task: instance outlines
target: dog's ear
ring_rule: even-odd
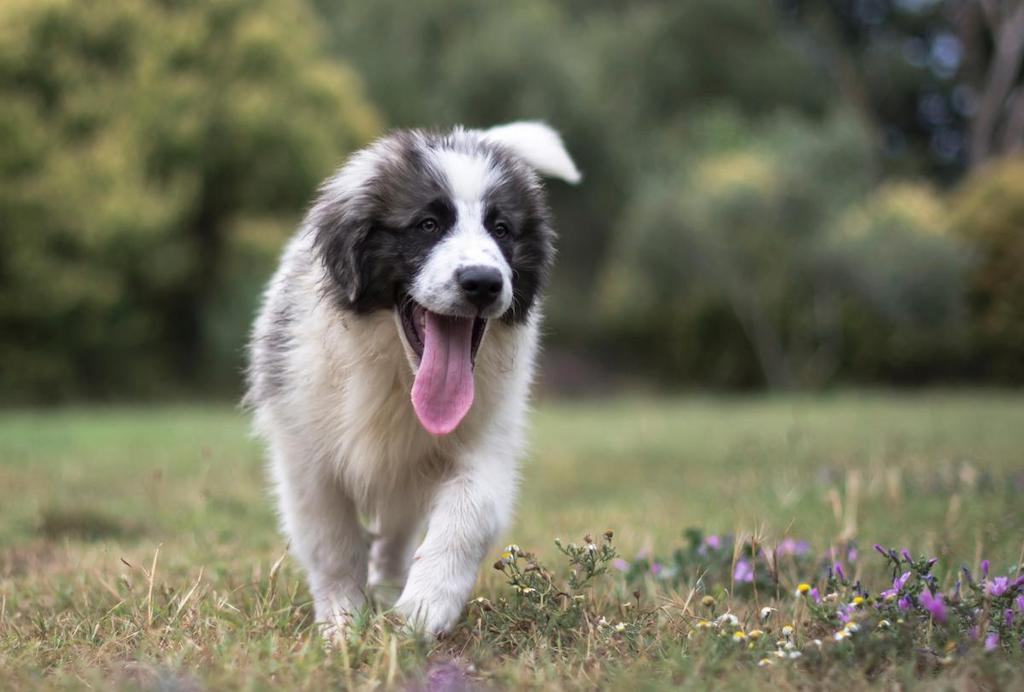
[[[315,205],[311,219],[315,235],[315,244],[333,283],[332,291],[345,307],[352,308],[358,303],[366,287],[366,267],[362,259],[363,249],[371,227],[370,222],[356,213],[355,205],[344,201],[336,201],[329,204]]]
[[[545,123],[536,121],[521,121],[491,128],[482,132],[483,139],[505,146],[538,172],[545,175],[559,178],[573,184],[577,183],[583,178],[565,147],[559,134]]]

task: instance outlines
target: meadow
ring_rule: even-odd
[[[226,405],[96,408],[0,412],[0,687],[173,689],[374,687],[416,689],[513,688],[823,688],[848,690],[874,686],[998,688],[1024,684],[1024,660],[1017,640],[1024,614],[1012,610],[1024,537],[1024,396],[1015,393],[930,391],[917,393],[866,392],[764,397],[617,398],[604,401],[544,401],[537,406],[516,521],[481,571],[477,590],[459,629],[440,643],[413,637],[385,612],[365,615],[342,644],[326,648],[316,630],[301,575],[276,530],[258,444],[249,437],[245,414]],[[923,589],[947,594],[940,613]],[[959,580],[965,597],[952,596]]]

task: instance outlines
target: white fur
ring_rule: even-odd
[[[512,270],[496,243],[484,226],[484,210],[481,198],[495,175],[487,159],[450,151],[434,153],[436,160],[435,164],[448,181],[456,211],[456,227],[432,250],[423,267],[416,277],[410,292],[417,303],[435,312],[456,315],[465,314],[466,308],[461,290],[452,279],[459,269],[474,266],[495,267],[502,275],[502,290],[498,298],[481,316],[488,318],[497,317],[507,312],[513,297]]]
[[[496,176],[489,157],[472,155],[452,150],[444,149],[432,152],[433,164],[447,179],[450,191],[454,200],[466,203],[473,203],[479,201]]]
[[[484,139],[504,145],[518,155],[528,164],[542,174],[559,178],[575,185],[583,178],[569,154],[559,134],[547,124],[540,122],[521,121],[488,129],[482,133]]]

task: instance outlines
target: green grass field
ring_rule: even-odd
[[[298,568],[285,555],[266,490],[259,445],[248,437],[245,416],[229,407],[81,408],[56,412],[0,413],[0,687],[134,687],[170,689],[415,686],[446,660],[482,686],[589,687],[859,687],[871,684],[941,686],[1020,684],[1021,657],[1011,651],[998,660],[969,652],[935,671],[912,660],[868,667],[857,661],[813,669],[803,663],[764,669],[688,640],[700,607],[685,583],[666,588],[647,578],[635,610],[648,612],[628,640],[605,637],[592,621],[578,626],[573,636],[515,640],[491,635],[471,608],[461,629],[445,642],[431,643],[407,636],[386,616],[371,617],[354,630],[349,645],[326,651],[310,622],[311,611]],[[853,537],[862,553],[853,570],[873,588],[886,585],[885,562],[870,549],[874,542],[940,558],[935,573],[949,586],[961,562],[976,565],[983,556],[1003,570],[1019,561],[1024,530],[1024,395],[937,392],[917,394],[843,394],[818,397],[649,400],[541,404],[536,411],[516,523],[506,537],[563,576],[567,570],[552,540],[577,541],[612,527],[620,556],[631,563],[638,553],[668,554],[681,544],[684,528],[755,537],[766,546],[787,536],[807,540],[818,550]],[[612,569],[598,579],[590,598],[595,612],[621,613],[634,588]],[[487,564],[481,570],[478,596],[515,601],[502,575]],[[750,610],[726,589],[715,596],[741,614]],[[443,675],[430,684],[444,689]]]

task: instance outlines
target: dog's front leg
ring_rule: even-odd
[[[477,459],[460,466],[454,477],[442,484],[431,506],[425,539],[416,552],[406,585],[395,607],[414,627],[437,636],[450,632],[460,615],[473,587],[478,567],[492,543],[508,521],[514,501],[517,481],[515,465],[511,460]]]
[[[282,526],[289,539],[291,552],[306,570],[316,618],[326,639],[331,640],[341,635],[354,614],[365,605],[368,548],[354,503],[329,470],[329,465],[319,462],[300,445],[279,445],[275,450],[272,466]]]

